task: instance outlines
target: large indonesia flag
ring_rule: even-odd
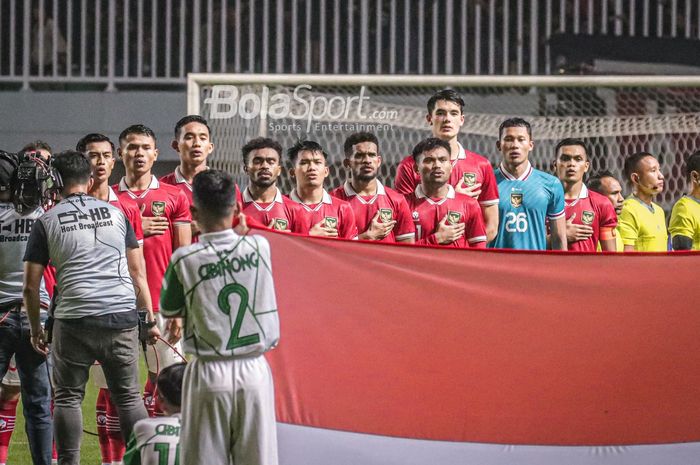
[[[700,254],[576,254],[439,249],[308,238],[269,232],[282,333],[279,347],[268,354],[275,382],[281,465],[568,464],[700,464]]]

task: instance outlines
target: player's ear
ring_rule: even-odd
[[[432,119],[432,115],[429,113],[427,114],[426,115],[426,122],[430,125],[434,124],[433,123]]]
[[[173,139],[171,142],[171,148],[177,152],[179,153],[179,149],[177,140]]]
[[[344,158],[343,161],[343,167],[348,168],[350,168],[350,160],[348,158]]]
[[[584,173],[588,172],[590,168],[590,161],[587,160],[585,163],[585,166]]]
[[[154,160],[157,160],[159,153],[159,151],[156,147],[154,150]]]
[[[117,156],[121,159],[123,158],[122,151],[121,147],[120,147],[118,148],[117,149]]]
[[[501,149],[501,145],[500,140],[497,140],[496,143],[496,147],[499,152]]]
[[[631,181],[635,184],[638,184],[639,182],[639,175],[636,173],[632,173],[630,176]]]

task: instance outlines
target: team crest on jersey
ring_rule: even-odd
[[[288,221],[286,219],[280,218],[275,218],[273,221],[273,229],[283,231],[287,230],[288,225]]]
[[[450,211],[448,211],[447,222],[448,224],[453,225],[458,224],[462,216],[460,212]]]
[[[325,227],[330,228],[337,229],[338,221],[338,219],[334,217],[330,217],[328,216],[324,218],[325,223]]]
[[[391,209],[387,209],[383,208],[378,211],[380,212],[379,217],[383,223],[387,223],[393,220],[393,213]]]
[[[474,186],[475,185],[477,180],[477,176],[476,173],[470,172],[466,172],[464,173],[463,174],[463,180],[464,184],[468,187]]]
[[[593,222],[595,217],[595,213],[593,211],[585,210],[582,213],[581,222],[586,225],[591,225]]]
[[[162,201],[154,201],[151,205],[151,210],[152,214],[156,217],[163,216],[165,212],[166,203]]]
[[[510,201],[511,205],[515,208],[519,208],[522,204],[523,200],[523,194],[521,193],[511,192],[510,197]]]

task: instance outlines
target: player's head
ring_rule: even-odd
[[[451,174],[452,166],[450,158],[450,147],[449,143],[439,138],[432,137],[419,142],[414,148],[412,152],[412,156],[415,162],[415,171],[421,176],[421,184],[432,188],[436,187],[440,187],[448,182]]]
[[[86,192],[85,188],[89,187],[91,180],[92,169],[90,161],[84,154],[77,151],[69,150],[56,154],[53,158],[51,166],[57,171],[61,178],[64,192],[72,188],[80,188]]]
[[[264,189],[276,184],[282,170],[281,162],[282,148],[280,144],[274,140],[269,138],[259,137],[249,141],[242,147],[242,153],[244,164],[244,171],[248,174],[251,184]]]
[[[162,369],[158,375],[157,380],[157,391],[159,403],[162,409],[166,415],[172,415],[180,412],[182,400],[182,386],[186,363],[177,363]]]
[[[206,120],[198,115],[189,115],[182,118],[176,123],[174,131],[174,139],[171,144],[172,148],[179,153],[181,161],[190,165],[197,166],[206,163],[206,159],[212,152],[214,147],[210,139],[210,129]]]
[[[234,181],[230,174],[220,170],[210,169],[198,173],[193,179],[192,187],[193,191],[193,203],[191,209],[193,220],[197,221],[203,233],[230,228],[233,217],[237,212],[237,207]]]
[[[154,132],[149,128],[141,124],[137,124],[124,129],[119,136],[119,155],[123,162],[127,173],[133,174],[138,176],[150,174],[152,167],[158,156],[158,150],[156,147],[156,137]]]
[[[426,119],[431,128],[433,136],[446,140],[455,139],[464,123],[464,101],[458,93],[451,89],[444,89],[434,94],[429,100],[427,106],[428,112]]]
[[[108,137],[102,134],[96,133],[92,133],[85,136],[79,140],[76,146],[76,150],[87,156],[90,161],[93,170],[92,175],[93,179],[96,184],[100,184],[108,182],[115,163],[114,152],[114,145]]]
[[[587,187],[591,190],[609,198],[614,207],[615,210],[618,215],[621,213],[624,202],[624,197],[622,194],[622,186],[615,176],[609,171],[600,171],[590,176],[587,183]]]
[[[585,174],[590,169],[590,164],[587,146],[583,140],[572,138],[567,138],[558,142],[555,148],[555,154],[554,167],[556,175],[562,182],[573,183],[582,182]]]
[[[327,164],[328,155],[323,149],[321,145],[314,141],[304,140],[298,142],[288,149],[288,157],[292,165],[290,172],[290,176],[295,179],[297,187],[311,187],[315,188],[322,187],[326,177],[330,174]]]
[[[662,192],[664,187],[664,177],[661,171],[658,160],[651,154],[647,152],[639,152],[626,157],[624,164],[624,170],[626,178],[632,185],[635,193],[649,196],[653,196]]]
[[[693,192],[700,189],[700,151],[697,151],[690,156],[686,161],[684,169],[684,173],[687,178]]]
[[[51,158],[53,151],[51,147],[47,142],[40,140],[36,140],[25,145],[20,151],[20,153],[36,152],[44,161],[48,161]]]
[[[17,155],[0,150],[0,201],[9,201],[11,198],[11,186],[13,177],[18,165],[18,160]]]
[[[343,162],[344,166],[349,169],[353,180],[364,182],[370,181],[377,178],[382,159],[379,153],[379,142],[377,138],[373,133],[365,132],[354,133],[347,137],[344,143],[344,150],[345,158]]]
[[[521,118],[510,118],[503,121],[499,127],[499,139],[497,142],[497,149],[502,153],[504,162],[507,166],[514,167],[527,162],[530,153],[534,147],[534,143],[532,139],[532,133],[530,123]]]

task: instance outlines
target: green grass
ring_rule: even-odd
[[[9,449],[7,465],[32,465],[26,434],[24,428],[25,421],[22,412],[21,400],[17,410],[17,419],[15,428],[10,445]],[[86,391],[84,401],[82,405],[83,425],[83,429],[93,433],[97,433],[95,414],[95,406],[98,389],[90,379],[86,387]],[[81,464],[90,465],[101,465],[101,459],[97,435],[83,434],[81,446]],[[146,375],[146,369],[143,357],[140,357],[140,368],[141,386],[145,383]]]

